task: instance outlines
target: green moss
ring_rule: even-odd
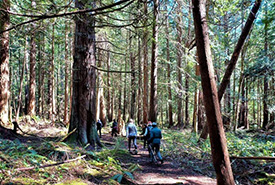
[[[47,180],[45,179],[35,179],[23,177],[19,178],[17,178],[13,180],[13,183],[17,184],[28,185],[32,184],[33,185],[42,185],[47,184]]]
[[[84,182],[80,179],[76,179],[74,180],[69,180],[61,183],[55,184],[58,185],[86,185],[88,184]]]

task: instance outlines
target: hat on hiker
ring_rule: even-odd
[[[155,122],[153,122],[152,125],[155,126],[158,124]]]
[[[148,121],[148,125],[152,125],[152,122],[150,121]]]

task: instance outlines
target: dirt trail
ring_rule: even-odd
[[[150,159],[149,158],[147,149],[143,149],[143,143],[138,139],[138,155],[131,155],[131,157],[120,161],[123,163],[135,163],[140,165],[141,169],[134,172],[135,182],[142,185],[151,184],[163,184],[167,185],[172,184],[179,184],[202,185],[216,185],[216,180],[212,178],[205,176],[201,175],[189,168],[182,168],[177,164],[173,163],[173,161],[167,160],[166,161],[164,157],[164,162],[162,165],[158,166],[150,163]],[[115,141],[115,139],[106,135],[101,139],[108,141]],[[125,146],[122,147],[127,149],[127,144],[125,141]]]

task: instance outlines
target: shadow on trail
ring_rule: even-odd
[[[139,140],[137,141],[138,147],[138,154],[134,155],[130,153],[130,154],[119,159],[119,160],[123,166],[127,168],[132,164],[137,164],[141,167],[134,172],[135,182],[138,184],[167,184],[165,185],[174,184],[183,184],[204,185],[212,185],[216,184],[216,180],[201,174],[195,170],[190,166],[182,167],[183,163],[178,163],[172,159],[168,159],[164,157],[164,164],[158,164],[150,163],[150,160],[148,150],[143,148],[143,141]],[[117,138],[111,138],[111,136],[106,135],[101,139],[115,142]],[[120,145],[121,149],[128,150],[128,143],[125,139],[124,146]]]

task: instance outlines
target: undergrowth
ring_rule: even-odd
[[[113,145],[108,147],[104,147],[101,151],[95,152],[87,150],[84,148],[63,142],[44,140],[31,140],[23,143],[19,139],[11,140],[0,139],[0,184],[56,184],[60,185],[71,184],[87,184],[91,183],[98,184],[128,184],[134,178],[133,172],[138,169],[140,165],[124,162],[131,157],[128,151],[124,147],[125,138],[118,137]],[[199,136],[188,131],[164,130],[161,149],[165,160],[178,164],[182,170],[191,169],[196,174],[200,174],[215,177],[215,172],[212,165],[211,150],[209,139],[198,144]],[[230,156],[271,156],[275,157],[275,144],[273,138],[266,138],[256,133],[249,133],[241,132],[235,133],[227,132],[227,139],[228,149]],[[249,160],[232,159],[231,163],[236,184],[266,184],[270,185],[275,182],[275,164],[270,162],[257,160]]]
[[[123,177],[127,179],[133,179],[132,172],[138,168],[136,165],[131,165],[129,169],[124,169],[116,158],[117,156],[130,155],[120,148],[122,140],[117,139],[117,143],[114,148],[110,149],[105,148],[98,152],[87,151],[84,148],[62,142],[45,141],[41,143],[32,141],[24,143],[21,142],[17,139],[12,141],[0,139],[0,184],[58,184],[88,184],[92,182],[96,184],[118,184],[123,181]]]
[[[183,131],[168,130],[164,132],[164,142],[163,153],[166,159],[167,158],[181,164],[181,168],[191,168],[195,171],[203,175],[214,177],[215,175],[211,157],[211,148],[209,139],[198,143],[199,136],[191,132]],[[275,142],[270,138],[266,138],[257,133],[236,132],[238,133],[229,132],[226,133],[228,150],[230,156],[248,157],[249,156],[266,156],[275,157]],[[232,159],[231,163],[236,184],[265,184],[274,185],[275,179],[275,164],[271,162],[260,160],[249,160]]]

